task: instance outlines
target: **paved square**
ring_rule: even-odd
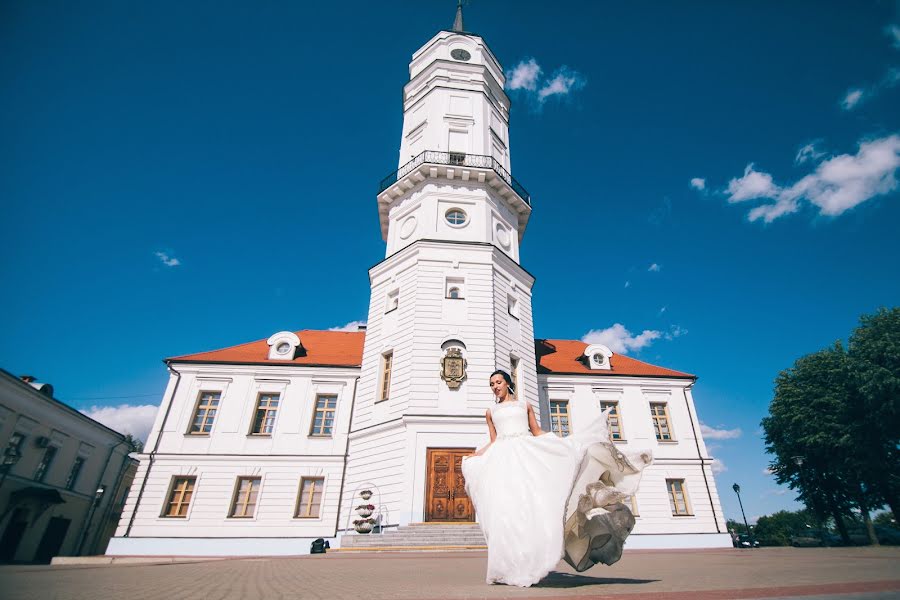
[[[666,600],[797,597],[900,598],[900,548],[836,548],[814,549],[766,548],[754,550],[664,551],[631,551],[614,567],[597,567],[583,574],[576,574],[564,563],[539,586],[527,589],[484,584],[486,553],[411,553],[333,554],[303,557],[213,559],[179,563],[49,566],[0,566],[0,595],[5,600],[41,599],[130,600],[191,598],[230,599],[324,599],[335,600],[422,599],[426,600],[522,598],[529,597],[579,599],[594,598],[661,599]]]

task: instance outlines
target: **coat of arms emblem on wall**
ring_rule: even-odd
[[[458,389],[466,376],[467,361],[463,358],[461,349],[457,348],[449,348],[444,356],[441,360],[441,377],[450,389]]]

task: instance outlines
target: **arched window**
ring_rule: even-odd
[[[460,291],[458,287],[450,287],[448,291],[448,298],[455,299],[459,299],[460,297]]]

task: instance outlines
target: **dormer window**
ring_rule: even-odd
[[[298,347],[301,346],[299,337],[294,333],[287,331],[282,331],[271,336],[267,341],[269,348],[268,360],[292,360],[296,357]]]
[[[589,368],[593,370],[611,370],[610,358],[614,354],[609,348],[601,344],[592,344],[585,349],[584,355],[587,359]]]

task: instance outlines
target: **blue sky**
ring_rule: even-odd
[[[721,461],[717,480],[727,516],[740,515],[730,484],[740,482],[748,518],[796,505],[763,471],[768,463],[759,432],[777,374],[799,357],[847,336],[860,315],[900,299],[897,170],[900,158],[900,13],[891,2],[728,2],[554,3],[483,0],[466,7],[466,28],[482,35],[509,72],[517,72],[511,127],[512,172],[531,192],[535,210],[523,241],[521,263],[538,278],[534,291],[535,326],[538,337],[602,339],[638,358],[700,375],[693,394],[714,455]],[[136,428],[159,401],[167,377],[161,358],[261,339],[278,330],[333,327],[366,317],[369,267],[384,257],[374,198],[378,181],[396,167],[401,121],[401,95],[410,54],[453,19],[455,2],[186,2],[130,3],[96,1],[88,4],[7,2],[0,7],[0,171],[2,278],[8,284],[0,299],[0,367],[54,383],[59,398],[83,410],[107,406],[105,418]]]

